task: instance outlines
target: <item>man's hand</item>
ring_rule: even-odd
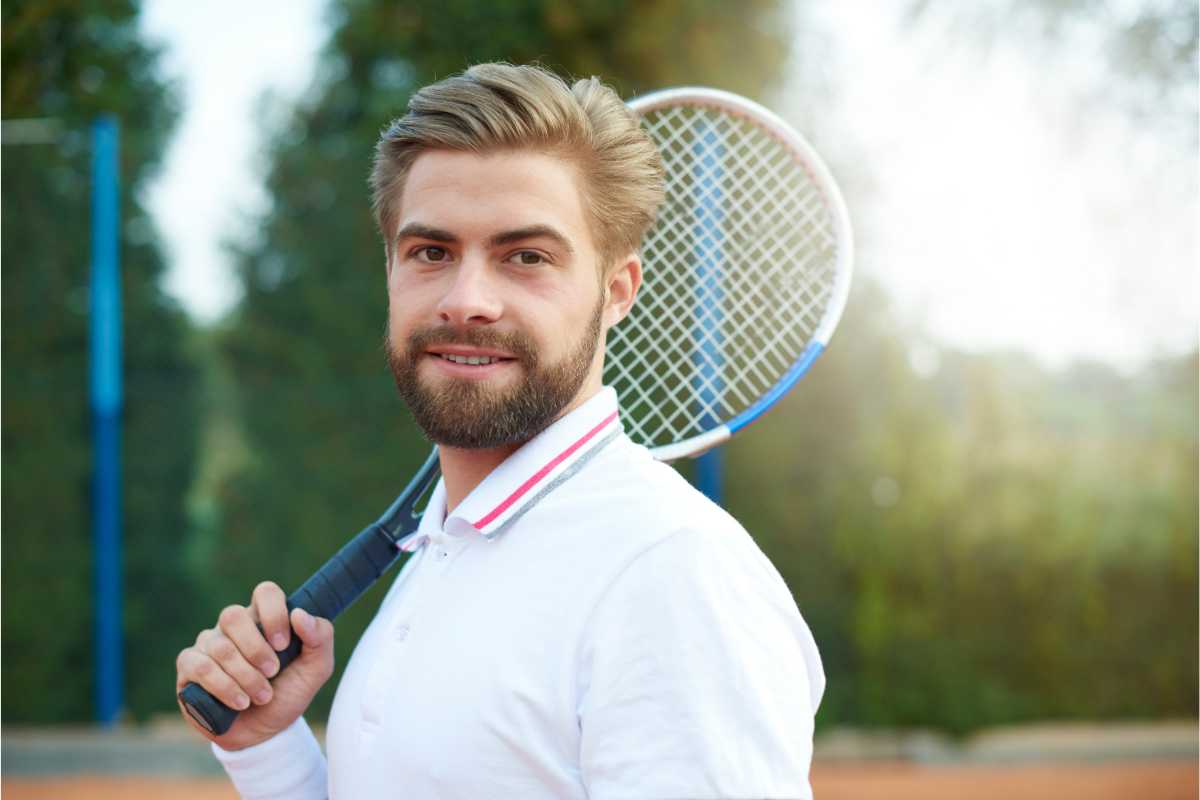
[[[334,670],[333,627],[330,621],[312,616],[301,609],[294,609],[289,620],[284,592],[273,582],[262,582],[255,588],[250,606],[229,606],[220,613],[216,628],[201,631],[194,645],[181,651],[177,658],[176,694],[190,682],[196,682],[224,704],[241,712],[227,733],[216,737],[196,723],[180,704],[181,713],[194,729],[226,750],[238,750],[257,744],[284,730],[302,714]],[[273,683],[268,680],[280,670],[276,652],[289,644],[292,628],[302,641],[301,653]],[[261,634],[256,624],[261,622]]]

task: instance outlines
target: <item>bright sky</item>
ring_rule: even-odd
[[[859,224],[862,267],[885,282],[908,314],[941,340],[972,348],[1019,347],[1055,364],[1080,355],[1129,366],[1162,349],[1178,351],[1198,343],[1197,155],[1151,129],[1135,130],[1118,110],[1091,106],[1081,115],[1078,94],[1081,62],[1090,70],[1098,61],[1085,55],[1049,66],[999,45],[987,59],[932,28],[901,31],[893,16],[865,14],[854,3],[820,5],[836,38],[832,130],[850,132],[856,157],[865,161],[871,184],[851,213]]]
[[[240,290],[224,245],[240,236],[269,203],[262,184],[264,176],[259,99],[268,88],[286,97],[297,97],[311,83],[317,55],[328,34],[323,24],[324,0],[278,0],[274,2],[146,0],[141,22],[144,33],[165,45],[164,72],[181,83],[184,110],[159,177],[145,199],[163,236],[169,260],[166,288],[199,321],[213,321],[237,301]]]
[[[1133,130],[1119,113],[1096,110],[1080,118],[1068,87],[1042,65],[1001,47],[985,60],[966,48],[950,49],[943,34],[903,31],[884,10],[900,6],[894,1],[866,13],[859,3],[817,4],[829,37],[824,71],[833,81],[833,91],[808,103],[796,89],[782,93],[779,110],[802,123],[813,119],[815,143],[845,183],[859,246],[858,269],[889,286],[905,319],[915,321],[936,340],[973,349],[1002,347],[1029,350],[1051,365],[1086,356],[1129,367],[1154,354],[1195,346],[1200,328],[1197,271],[1197,156],[1147,130]],[[167,70],[182,79],[187,107],[163,171],[146,199],[165,237],[172,261],[167,288],[199,320],[214,320],[237,300],[237,286],[223,248],[265,205],[256,100],[266,88],[294,98],[308,86],[326,31],[323,0],[281,3],[210,2],[201,4],[151,0],[145,4],[144,29],[168,45]],[[927,351],[913,363],[932,368]],[[807,51],[795,69],[812,68]]]

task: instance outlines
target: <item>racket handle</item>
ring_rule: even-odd
[[[378,523],[373,523],[353,538],[287,599],[287,609],[301,608],[315,616],[333,620],[371,586],[403,553]],[[185,709],[203,728],[216,735],[224,734],[231,727],[239,712],[223,704],[198,684],[191,682],[178,695]],[[288,647],[277,652],[281,672],[299,655],[302,643],[293,630]]]

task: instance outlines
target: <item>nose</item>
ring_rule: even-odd
[[[451,281],[437,306],[437,312],[442,321],[454,326],[465,326],[491,323],[499,319],[503,307],[494,276],[486,259],[478,256],[464,255],[457,269],[453,271]]]

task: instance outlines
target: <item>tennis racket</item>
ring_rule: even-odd
[[[627,434],[663,461],[697,455],[729,439],[774,406],[805,374],[825,348],[841,316],[849,291],[853,259],[850,221],[840,193],[825,165],[802,137],[770,110],[737,95],[706,88],[677,88],[642,96],[629,103],[661,151],[666,173],[666,199],[643,244],[644,282],[631,314],[609,334],[604,380],[617,391]],[[364,529],[289,598],[287,605],[332,620],[405,554],[403,546],[419,525],[418,503],[440,474],[436,449],[381,519]],[[227,732],[238,714],[192,682],[178,696],[197,723],[217,735]],[[299,654],[300,640],[294,635],[288,648],[278,654],[281,670]]]

